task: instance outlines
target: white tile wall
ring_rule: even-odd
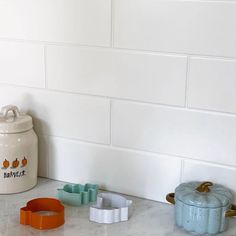
[[[106,96],[131,99],[151,102],[178,105],[183,106],[185,102],[186,61],[186,57],[180,56],[170,56],[146,53],[126,52],[114,50],[110,50],[73,47],[49,46],[47,49],[47,71],[48,87],[54,89]]]
[[[16,88],[5,87],[1,86],[0,89],[0,102],[1,106],[8,103],[15,104],[33,116],[35,120],[35,126],[37,133],[84,140],[99,143],[108,144],[110,137],[109,113],[110,107],[109,99],[83,96],[74,94],[60,93],[56,92],[32,89]]]
[[[228,112],[232,112],[236,113],[236,60],[217,59],[195,58],[191,58],[190,62],[189,79],[189,95],[188,102],[190,107],[221,111]]]
[[[102,188],[133,195],[137,195],[145,198],[154,199],[158,201],[164,201],[166,193],[172,191],[180,182],[180,173],[181,161],[182,160],[165,155],[155,155],[106,147],[95,145],[80,143],[73,141],[69,141],[65,139],[55,138],[41,137],[41,139],[45,139],[47,144],[44,148],[43,153],[46,149],[46,156],[48,160],[48,177],[50,178],[62,180],[76,183],[80,182],[84,183],[89,181],[98,183]],[[44,172],[47,162],[40,166]],[[70,158],[65,161],[66,156]],[[166,173],[166,169],[168,169],[168,174]],[[162,185],[161,189],[157,188]]]
[[[236,171],[236,69],[236,1],[178,0],[102,0],[98,1],[88,0],[0,0],[0,106],[11,103],[16,105],[33,116],[36,130],[39,135],[39,175],[70,182],[96,182],[106,189],[161,201],[165,201],[165,194],[173,191],[180,181],[201,180],[209,179],[223,184],[229,187],[236,193],[235,179]]]
[[[204,160],[221,163],[231,164],[236,166],[235,158],[236,148],[235,142],[236,138],[236,117],[234,117],[198,112],[188,111],[184,109],[161,107],[150,105],[146,105],[135,103],[131,103],[124,101],[114,101],[112,104],[112,141],[113,145],[150,151],[155,152],[165,153]]]
[[[141,49],[159,51],[187,53],[214,55],[232,56],[236,56],[236,23],[235,18],[236,6],[235,1],[183,1],[176,0],[166,1],[144,0],[114,0],[114,41],[116,47],[124,48]]]
[[[45,88],[45,81],[44,58],[44,49],[43,45],[26,43],[4,42],[0,42],[0,83],[5,83],[25,86]]]
[[[66,42],[80,44],[104,46],[110,46],[110,25],[111,11],[110,0],[101,0],[97,1],[89,0],[36,0],[33,1],[29,0],[8,0],[10,1],[0,0],[0,37],[33,40],[59,42]]]

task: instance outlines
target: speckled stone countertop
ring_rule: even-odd
[[[142,199],[133,197],[128,198],[133,200],[133,204],[130,210],[130,217],[129,221],[110,225],[100,224],[94,223],[89,221],[89,206],[76,207],[66,206],[65,209],[65,224],[58,228],[46,231],[42,231],[34,229],[29,226],[19,225],[19,209],[25,205],[28,200],[39,197],[56,197],[56,189],[63,186],[63,182],[56,181],[42,178],[39,178],[38,185],[31,190],[20,194],[4,195],[0,195],[0,235],[17,236],[41,235],[62,236],[66,235],[71,236],[129,236],[175,236],[194,235],[177,228],[174,223],[174,208],[170,205]],[[236,219],[231,219],[228,230],[224,233],[220,234],[222,236],[236,236]]]

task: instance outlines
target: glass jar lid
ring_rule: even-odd
[[[4,134],[7,133],[15,133],[24,132],[31,129],[33,127],[32,118],[32,117],[23,113],[20,113],[18,108],[15,106],[11,105],[7,105],[7,106],[2,107],[0,117],[0,133]]]

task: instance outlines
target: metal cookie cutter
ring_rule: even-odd
[[[114,223],[122,221],[127,221],[128,219],[128,207],[132,204],[132,200],[128,200],[124,197],[120,195],[111,193],[101,193],[97,195],[97,200],[96,204],[91,206],[90,209],[90,221],[93,221],[99,223],[105,223],[109,224],[110,223]]]
[[[32,200],[28,202],[27,203],[26,207],[21,208],[20,211],[20,224],[27,225],[29,225],[37,229],[43,230],[44,229],[50,229],[58,227],[64,224],[64,206],[61,204],[59,200],[51,198],[38,198]],[[42,215],[42,213],[47,213],[45,212],[49,213],[53,213],[49,215]]]
[[[95,202],[97,197],[98,185],[88,183],[84,185],[78,184],[68,184],[64,185],[63,189],[58,189],[58,197],[62,202],[66,204],[75,206],[79,206],[83,204],[87,204],[90,202]]]

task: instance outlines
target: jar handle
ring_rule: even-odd
[[[230,209],[226,211],[225,216],[228,217],[232,217],[236,216],[236,205],[232,204]]]
[[[19,115],[19,110],[17,106],[12,105],[9,105],[2,107],[1,111],[3,116],[4,117],[6,118],[7,116],[9,111],[12,111],[15,117],[19,117],[20,113]]]
[[[166,195],[166,200],[170,203],[174,205],[175,205],[175,193],[170,193]]]

